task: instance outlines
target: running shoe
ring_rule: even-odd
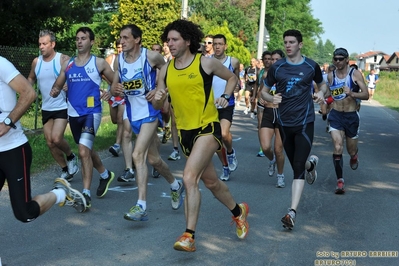
[[[265,157],[265,155],[262,150],[260,150],[257,155],[257,157]]]
[[[232,153],[233,154],[227,154],[228,165],[230,172],[232,172],[236,170],[238,166],[238,160],[237,160],[235,151],[233,148]]]
[[[274,160],[269,162],[268,173],[271,178],[274,174],[275,172],[276,161]]]
[[[279,188],[284,188],[285,186],[285,178],[283,174],[281,175],[277,174],[277,182],[276,187]]]
[[[239,206],[241,210],[241,214],[239,216],[235,217],[233,215],[232,219],[233,219],[232,223],[236,222],[236,233],[238,237],[238,238],[243,239],[247,236],[249,229],[249,225],[247,221],[247,217],[249,212],[249,205],[248,207],[247,203],[240,203]]]
[[[128,168],[124,170],[123,174],[118,177],[117,180],[119,182],[134,182],[135,180],[135,178],[133,170],[132,170]]]
[[[108,177],[105,179],[104,179],[100,177],[100,180],[96,195],[101,198],[102,197],[107,193],[109,185],[113,181],[114,177],[115,176],[113,172],[110,172],[108,169]]]
[[[181,158],[179,154],[179,151],[174,149],[172,153],[169,155],[168,160],[172,160],[175,161],[180,159]]]
[[[167,139],[170,139],[171,137],[171,131],[170,127],[165,127],[165,134]]]
[[[358,154],[357,153],[352,157],[350,159],[350,166],[352,170],[356,170],[358,167],[359,162],[358,158]]]
[[[315,155],[311,155],[309,159],[309,162],[314,166],[312,171],[308,172],[310,171],[305,170],[305,177],[308,184],[312,184],[316,181],[317,177],[317,174],[316,167],[318,163],[319,158]]]
[[[229,176],[230,172],[229,167],[223,167],[223,172],[221,176],[220,175],[220,180],[224,181],[228,181],[229,180]]]
[[[86,208],[86,202],[84,196],[77,190],[72,188],[67,180],[66,180],[62,178],[56,178],[54,182],[54,189],[62,189],[66,192],[66,197],[64,201],[59,204],[59,206],[71,206],[77,210],[79,212],[84,212]]]
[[[172,190],[171,188],[171,201],[172,209],[176,210],[179,209],[183,202],[183,198],[184,186],[182,182],[180,181],[178,181],[179,185],[179,189],[177,190]]]
[[[86,211],[90,209],[88,208],[91,208],[91,198],[88,194],[84,193],[82,193],[86,201]]]
[[[125,212],[124,219],[132,221],[148,221],[148,219],[147,212],[143,210],[140,206],[136,205],[131,208],[128,213],[126,213]]]
[[[289,209],[289,211],[281,220],[282,224],[283,222],[283,227],[289,230],[292,230],[294,226],[295,222],[296,213],[293,210]]]
[[[345,179],[341,178],[337,180],[337,186],[335,192],[335,194],[343,194],[345,193],[344,184],[344,180]]]
[[[68,173],[73,176],[74,175],[79,171],[79,168],[77,162],[78,164],[78,158],[74,153],[74,157],[73,159],[69,161],[67,160]]]
[[[163,144],[167,143],[167,139],[168,141],[166,134],[166,132],[164,132],[163,135],[161,142]]]
[[[251,108],[247,107],[245,108],[243,113],[246,115],[247,115],[250,109]]]
[[[195,242],[196,241],[192,238],[192,234],[185,232],[184,234],[180,236],[173,246],[175,250],[188,252],[192,252],[196,251]]]
[[[69,182],[73,180],[73,175],[71,175],[67,172],[69,171],[62,171],[60,177],[68,181]]]
[[[152,170],[152,174],[153,178],[159,178],[160,177],[160,173],[153,167]]]
[[[109,152],[115,157],[118,157],[119,155],[120,150],[120,146],[116,144],[115,144],[109,148]]]

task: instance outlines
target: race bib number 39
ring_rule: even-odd
[[[331,96],[332,96],[334,100],[342,100],[346,97],[346,93],[344,93],[344,87],[345,83],[341,83],[330,87]]]

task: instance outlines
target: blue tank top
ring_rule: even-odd
[[[83,66],[77,66],[74,61],[75,58],[71,58],[65,71],[67,80],[68,90],[67,96],[68,100],[68,116],[76,117],[96,113],[102,113],[102,107],[100,97],[100,87],[102,78],[96,66],[96,57],[92,54],[91,57],[87,63]]]

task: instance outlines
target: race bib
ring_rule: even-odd
[[[345,83],[341,83],[333,86],[330,86],[330,89],[331,95],[335,101],[344,100],[342,99],[346,98],[346,93],[344,93],[344,89]]]
[[[144,84],[142,79],[141,78],[137,79],[128,81],[124,81],[123,84],[125,94],[131,96],[140,96],[145,94],[145,87],[142,85]]]

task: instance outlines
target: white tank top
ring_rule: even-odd
[[[53,111],[67,109],[66,93],[62,90],[58,97],[54,98],[50,96],[50,92],[55,81],[59,75],[61,68],[61,53],[57,52],[55,56],[51,61],[47,62],[44,61],[42,56],[39,56],[36,66],[35,71],[38,87],[42,95],[42,110],[49,111]]]

